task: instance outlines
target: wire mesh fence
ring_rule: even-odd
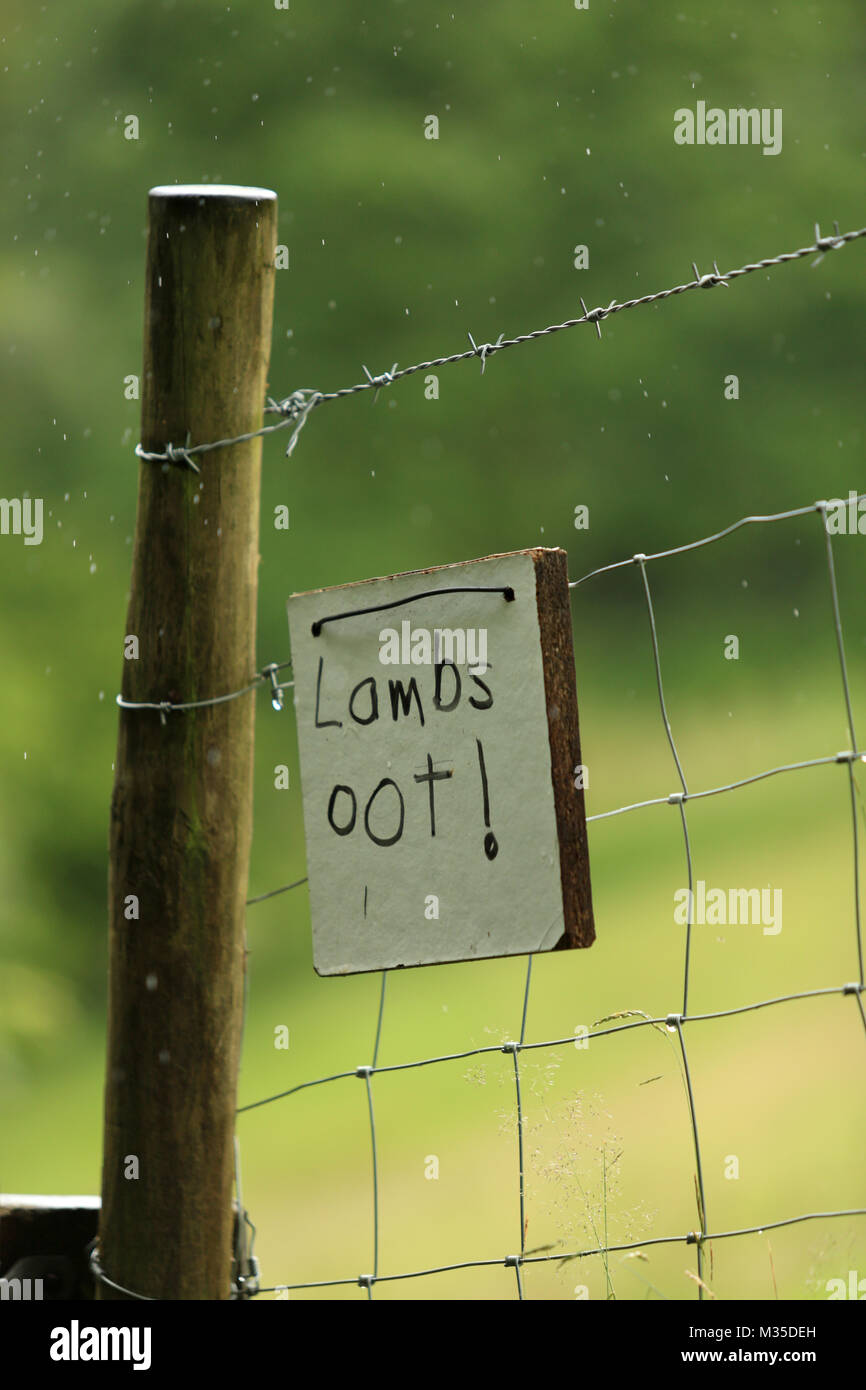
[[[675,1038],[681,1061],[694,1153],[697,1217],[694,1229],[639,1240],[557,1252],[526,1248],[526,1172],[520,1059],[525,1053],[575,1046],[574,1035],[529,1042],[526,1032],[532,977],[532,955],[528,958],[520,1028],[516,1039],[507,1043],[380,1066],[379,1061],[388,972],[383,972],[371,1063],[304,1082],[241,1107],[239,1114],[287,1099],[309,1088],[360,1077],[366,1086],[372,1155],[373,1252],[370,1272],[335,1279],[268,1286],[259,1291],[318,1289],[353,1284],[365,1289],[369,1298],[376,1284],[416,1279],[454,1270],[499,1265],[514,1269],[516,1296],[524,1298],[523,1268],[528,1265],[611,1254],[676,1243],[696,1248],[698,1300],[711,1292],[705,1278],[706,1251],[713,1243],[813,1220],[866,1215],[866,1208],[795,1212],[780,1220],[761,1221],[736,1229],[716,1229],[707,1205],[699,1114],[701,1096],[690,1069],[686,1035],[695,1027],[759,1010],[824,996],[837,996],[846,1008],[855,1009],[866,1032],[860,892],[858,815],[855,763],[865,760],[857,744],[832,541],[827,522],[831,503],[823,502],[766,516],[744,518],[712,536],[653,555],[638,555],[587,574],[571,583],[572,590],[630,564],[638,570],[648,621],[654,675],[663,730],[681,789],[587,817],[593,823],[662,805],[676,808],[687,877],[681,990],[672,992],[670,1013],[636,1017],[633,1009],[603,1019],[588,1032],[592,1042],[634,1030],[667,1030]],[[769,768],[726,784],[690,791],[666,707],[659,640],[648,570],[653,561],[680,555],[725,539],[743,526],[779,523],[813,514],[823,534],[828,580],[828,608],[835,638],[850,747],[821,757]],[[824,765],[844,767],[851,805],[852,901],[850,944],[851,978],[708,1012],[689,1011],[691,948],[696,919],[695,871],[686,809],[691,801],[733,793],[762,780]],[[515,1241],[511,1251],[496,1256],[409,1270],[381,1272],[379,1266],[379,1217],[380,1179],[372,1077],[501,1052],[512,1058],[516,1105]],[[304,879],[286,887],[299,887]]]
[[[587,1043],[639,1030],[642,1038],[660,1030],[674,1040],[681,1066],[694,1161],[696,1220],[692,1228],[625,1242],[600,1241],[583,1249],[527,1248],[527,1173],[521,1057],[576,1045],[574,1034],[535,1041],[526,1038],[534,957],[528,956],[518,1036],[503,1043],[384,1064],[379,1064],[388,972],[382,972],[370,1063],[305,1080],[240,1107],[238,1115],[272,1105],[308,1090],[353,1078],[364,1080],[371,1142],[373,1242],[368,1272],[347,1272],[344,1277],[260,1286],[249,1236],[255,1233],[241,1198],[239,1156],[236,1160],[238,1203],[245,1219],[238,1223],[235,1297],[251,1297],[267,1293],[359,1286],[370,1299],[377,1284],[397,1284],[450,1271],[498,1266],[513,1270],[516,1297],[525,1298],[524,1269],[532,1266],[679,1244],[695,1248],[697,1268],[693,1276],[697,1299],[714,1296],[706,1278],[706,1261],[714,1243],[811,1221],[866,1215],[866,1207],[796,1211],[766,1222],[755,1212],[754,1223],[729,1229],[717,1228],[708,1205],[699,1113],[703,1096],[690,1067],[687,1039],[697,1027],[761,1010],[826,996],[838,996],[843,1008],[854,1009],[866,1032],[859,862],[858,807],[855,764],[866,759],[857,742],[832,539],[831,512],[843,503],[827,500],[769,515],[745,517],[710,536],[654,554],[638,554],[590,572],[569,585],[574,590],[631,565],[638,571],[640,591],[647,613],[653,672],[664,735],[679,785],[678,790],[615,807],[587,817],[590,824],[665,805],[675,808],[687,879],[681,923],[684,927],[681,984],[671,985],[670,1010],[651,1014],[622,1008],[585,1029]],[[697,791],[690,789],[666,705],[660,647],[649,574],[652,564],[722,542],[745,526],[768,526],[813,515],[821,529],[827,569],[829,611],[838,659],[849,747],[814,758],[786,763]],[[851,808],[852,898],[849,977],[724,1008],[692,1013],[689,1006],[697,891],[687,810],[691,802],[734,793],[758,782],[832,764],[844,768]],[[380,1269],[380,1167],[372,1078],[496,1053],[511,1058],[516,1109],[515,1238],[509,1249],[474,1259],[395,1271]],[[742,275],[813,255],[818,258],[866,235],[866,228],[822,237],[816,225],[814,243],[796,251],[766,258],[722,274],[718,267],[683,284],[639,298],[583,311],[583,315],[514,338],[479,344],[471,337],[468,350],[375,375],[365,368],[365,381],[330,393],[302,389],[267,404],[267,411],[281,418],[254,435],[292,428],[287,453],[291,453],[311,412],[321,404],[371,389],[375,394],[410,374],[477,357],[483,373],[492,354],[583,323],[599,327],[609,315],[693,290],[725,286]],[[275,709],[283,706],[283,691],[293,684],[277,680],[285,662],[266,665],[241,689],[184,705],[157,698],[145,703],[117,700],[124,708],[157,711],[163,723],[169,714],[238,698],[268,684]],[[200,470],[195,457],[253,436],[205,443],[167,444],[162,452],[136,451],[143,462]],[[305,884],[302,879],[247,899],[250,907]],[[117,1289],[102,1269],[94,1252],[94,1274]],[[751,889],[745,892],[744,911],[752,910]]]

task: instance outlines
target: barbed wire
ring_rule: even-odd
[[[694,279],[659,291],[620,302],[613,300],[607,305],[588,309],[581,296],[582,315],[507,339],[501,333],[495,342],[478,343],[469,331],[470,348],[400,368],[395,362],[390,370],[375,375],[364,365],[365,380],[327,393],[305,387],[297,389],[282,399],[267,396],[264,413],[280,415],[279,422],[231,438],[191,445],[189,434],[184,445],[166,444],[163,451],[145,450],[140,442],[134,452],[143,461],[184,467],[200,474],[195,456],[249,441],[291,427],[292,431],[286,450],[286,457],[291,455],[311,412],[323,404],[373,389],[375,402],[381,389],[417,373],[471,359],[480,359],[482,376],[489,358],[496,353],[584,324],[593,324],[601,338],[601,323],[616,313],[659,302],[693,290],[729,286],[730,282],[754,272],[816,255],[818,264],[827,252],[841,248],[847,243],[866,236],[866,227],[841,233],[835,221],[833,235],[822,236],[816,222],[814,243],[796,250],[760,259],[723,273],[714,260],[712,273],[701,274],[693,261]]]
[[[293,1282],[258,1288],[259,1294],[354,1285],[365,1289],[369,1300],[375,1285],[466,1269],[503,1267],[515,1270],[517,1298],[526,1298],[521,1268],[533,1264],[589,1258],[683,1242],[697,1249],[697,1300],[716,1296],[705,1281],[704,1254],[714,1241],[763,1233],[807,1221],[866,1217],[866,1206],[803,1212],[741,1228],[714,1231],[709,1220],[703,1174],[703,1150],[685,1036],[691,1026],[830,995],[853,999],[866,1035],[864,965],[860,900],[859,849],[854,762],[866,760],[856,741],[831,535],[826,523],[828,503],[822,502],[761,517],[747,517],[712,536],[653,555],[641,555],[597,569],[571,584],[571,588],[623,566],[638,564],[647,612],[661,717],[682,790],[587,817],[587,822],[608,820],[625,812],[668,803],[678,808],[689,885],[681,1010],[653,1016],[632,1008],[596,1021],[587,1035],[588,1042],[643,1028],[675,1034],[686,1094],[694,1156],[698,1224],[694,1230],[623,1243],[598,1243],[592,1247],[553,1254],[548,1245],[532,1251],[526,1248],[524,1117],[519,1061],[520,1053],[575,1045],[575,1035],[532,1042],[525,1040],[533,956],[528,956],[519,1039],[386,1065],[378,1064],[388,971],[381,971],[381,986],[372,1063],[308,1080],[239,1107],[238,1116],[309,1089],[353,1077],[365,1080],[372,1150],[373,1272],[326,1280]],[[665,706],[658,636],[647,570],[649,561],[688,552],[732,534],[742,526],[801,517],[813,513],[821,517],[825,539],[831,608],[851,750],[779,766],[703,791],[689,793]],[[690,958],[695,899],[692,856],[686,812],[689,800],[738,790],[772,776],[833,764],[847,767],[852,815],[854,941],[858,978],[709,1011],[689,1013]],[[497,1053],[511,1056],[516,1094],[518,1243],[509,1254],[392,1273],[379,1273],[379,1175],[372,1077]],[[303,879],[250,901],[258,902],[307,881]]]

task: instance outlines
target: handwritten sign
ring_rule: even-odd
[[[316,972],[331,975],[588,946],[594,940],[566,558],[565,551],[539,548],[294,595],[288,602]]]

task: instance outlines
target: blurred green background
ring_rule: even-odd
[[[388,368],[531,330],[604,304],[686,281],[717,259],[721,270],[811,243],[815,226],[864,224],[864,29],[856,0],[776,9],[699,0],[475,5],[202,3],[91,0],[64,7],[7,0],[2,28],[2,495],[45,498],[44,544],[0,536],[2,679],[0,847],[0,1185],[6,1192],[99,1190],[106,964],[106,842],[135,500],[139,403],[124,399],[124,376],[140,371],[147,188],[172,181],[258,184],[276,189],[290,269],[278,272],[270,391],[338,388]],[[288,657],[285,599],[290,592],[539,544],[565,546],[574,579],[605,563],[691,541],[738,519],[865,490],[862,424],[866,244],[632,312],[522,347],[441,370],[439,400],[425,400],[423,375],[316,411],[288,461],[279,438],[265,442],[258,653],[262,663]],[[668,708],[691,790],[849,747],[820,520],[812,516],[740,531],[719,545],[650,566]],[[863,1032],[854,999],[829,995],[693,1026],[687,1033],[702,1145],[709,1229],[722,1231],[816,1211],[863,1206]],[[560,1242],[554,1252],[684,1232],[697,1227],[689,1114],[672,1039],[644,1027],[590,1044],[525,1052],[528,1247]],[[851,806],[843,767],[788,773],[688,807],[695,876],[710,884],[782,888],[785,927],[696,928],[690,1006],[697,1013],[857,978]],[[375,1078],[381,1188],[380,1273],[508,1255],[519,1243],[513,1074],[510,1057],[494,1054]],[[266,1285],[353,1277],[372,1268],[371,1158],[364,1088],[350,1077],[240,1116],[245,1186]],[[563,1038],[617,1010],[663,1014],[681,1007],[683,932],[672,923],[672,893],[687,882],[678,810],[662,805],[590,825],[597,945],[535,960],[526,1039]],[[321,980],[313,974],[306,888],[249,909],[250,989],[240,1103],[371,1060],[380,978]],[[630,566],[574,590],[574,632],[589,814],[666,793],[678,785],[659,714],[641,578]],[[520,1032],[525,960],[404,971],[389,981],[380,1064],[498,1043]],[[866,1219],[821,1220],[715,1244],[704,1275],[717,1296],[824,1298],[826,1280],[866,1274]],[[275,714],[260,695],[251,895],[302,876],[304,847],[293,713]],[[693,1246],[528,1268],[528,1297],[695,1298]],[[697,103],[783,109],[783,148],[675,146],[674,110]],[[863,536],[834,542],[855,720],[863,721],[866,672]],[[376,1286],[378,1298],[513,1298],[513,1272],[498,1266]],[[269,524],[279,502],[292,510],[288,534]],[[291,791],[274,790],[273,766],[291,766]],[[273,1049],[275,1025],[290,1027],[289,1052]],[[723,659],[726,635],[740,636],[740,660]],[[575,246],[589,246],[589,269],[574,269]],[[423,138],[427,115],[439,116],[439,140]],[[139,117],[139,140],[123,138],[127,115]],[[589,506],[589,529],[574,529],[577,505]],[[725,400],[724,377],[734,373],[741,395]],[[363,1298],[351,1284],[324,1296]]]

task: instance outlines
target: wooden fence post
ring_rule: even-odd
[[[140,1294],[159,1299],[227,1299],[230,1294],[234,1114],[243,998],[245,905],[251,832],[255,693],[228,702],[163,716],[156,710],[121,710],[111,814],[109,885],[110,951],[104,1154],[98,1261],[109,1279]],[[271,338],[277,213],[276,195],[267,189],[206,186],[161,187],[150,191],[145,310],[141,443],[147,452],[233,437],[261,427]],[[261,438],[194,456],[200,475],[179,463],[141,462],[131,584],[124,650],[122,693],[126,701],[186,703],[226,694],[248,685],[255,671],[255,654]],[[122,1297],[101,1284],[98,1298]]]

